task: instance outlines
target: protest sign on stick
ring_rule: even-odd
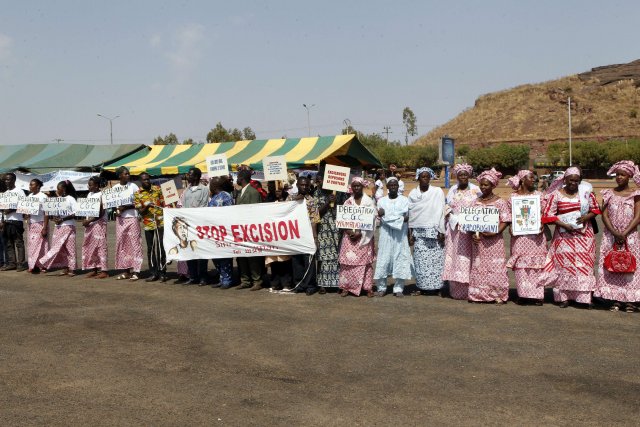
[[[497,233],[499,224],[499,209],[492,207],[461,207],[458,217],[460,227],[463,231],[472,232],[486,232]]]
[[[347,192],[349,187],[350,168],[338,166],[327,164],[324,172],[322,188],[328,190],[338,191],[343,192]]]
[[[370,207],[346,205],[337,205],[336,222],[336,227],[340,229],[354,229],[369,231],[374,230],[375,224],[376,211],[375,208]]]
[[[207,171],[209,177],[221,176],[225,176],[229,174],[227,158],[226,154],[222,153],[209,156],[205,159]]]
[[[161,184],[161,188],[165,204],[168,205],[175,203],[179,201],[179,197],[177,189],[174,181],[170,180]]]
[[[263,161],[264,180],[269,181],[286,181],[288,177],[287,169],[287,165],[285,156],[273,156],[269,157],[265,157]]]

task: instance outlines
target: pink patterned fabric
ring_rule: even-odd
[[[574,167],[569,167],[562,176],[560,176],[549,185],[549,186],[544,193],[548,195],[558,190],[563,187],[565,177],[572,175],[576,175],[581,176],[580,168]]]
[[[589,221],[585,226],[583,232],[560,232],[560,227],[556,227],[547,256],[544,271],[544,278],[547,286],[551,285],[556,289],[563,292],[554,292],[554,300],[559,301],[565,301],[563,296],[570,295],[580,299],[578,302],[591,301],[591,293],[595,288],[596,281],[593,270],[595,262],[595,238],[591,224]],[[556,219],[557,215],[580,210],[579,194],[569,197],[557,191],[550,195],[543,212],[543,222],[548,223],[550,219]],[[595,197],[591,194],[590,201],[590,208],[594,213],[599,213]]]
[[[44,268],[41,262],[41,258],[49,251],[49,246],[48,239],[40,234],[45,226],[43,222],[28,223],[28,239],[27,243],[28,257],[28,269],[30,271],[37,267],[40,268]]]
[[[180,275],[187,277],[189,277],[188,266],[186,262],[187,261],[177,261],[177,273]]]
[[[509,283],[506,269],[504,240],[502,234],[491,237],[483,237],[479,243],[472,245],[471,267],[469,284],[468,299],[472,301],[489,302],[500,300],[507,301],[508,297]],[[511,213],[508,202],[501,198],[485,205],[478,200],[473,204],[475,206],[499,208],[500,222],[511,222]]]
[[[527,170],[520,170],[517,174],[512,177],[508,179],[508,183],[507,183],[512,189],[517,190],[519,189],[522,179],[531,173],[531,171]]]
[[[49,250],[40,260],[43,266],[48,270],[54,268],[68,268],[72,271],[76,269],[76,226],[67,225],[65,226],[56,226],[51,240],[52,244]]]
[[[501,173],[493,168],[491,170],[485,171],[478,175],[477,180],[479,184],[483,179],[484,179],[488,180],[492,185],[494,188],[498,184],[501,177],[502,177],[502,173]]]
[[[82,248],[82,268],[86,270],[91,269],[98,269],[101,271],[108,271],[108,267],[107,263],[108,259],[107,238],[107,222],[103,219],[95,221],[85,228],[84,237]]]
[[[544,235],[541,231],[539,234],[532,235],[514,236],[511,237],[511,256],[507,262],[507,267],[513,269],[515,275],[517,291],[519,297],[526,298],[543,299],[544,295],[544,287],[545,283],[544,268],[546,262],[547,252],[547,247]],[[536,191],[532,194],[541,196],[542,210],[540,214],[544,211],[545,203],[542,199],[542,192]],[[518,196],[518,193],[513,192],[509,201],[509,212],[513,211],[511,198]]]
[[[340,266],[339,281],[339,288],[347,291],[357,296],[359,296],[362,290],[367,291],[372,290],[373,280],[373,268],[372,264],[356,266],[345,265],[341,264]]]
[[[601,242],[598,269],[599,274],[594,295],[609,300],[621,302],[640,302],[640,271],[626,274],[612,273],[603,268],[604,259],[612,248],[615,239],[609,230],[605,228]],[[619,231],[623,231],[634,218],[634,198],[640,196],[640,189],[627,196],[616,195],[611,189],[602,190],[603,203],[606,207],[606,212],[613,227]],[[629,249],[640,263],[640,235],[636,229],[627,236],[627,244]]]
[[[459,300],[468,300],[468,292],[469,290],[468,283],[464,283],[453,281],[449,281],[449,293],[452,299]]]
[[[117,270],[126,269],[131,269],[135,272],[140,272],[143,260],[142,254],[141,237],[141,231],[139,222],[137,218],[128,218],[116,217],[116,257],[115,267]]]
[[[472,166],[466,163],[460,163],[462,164],[457,164],[453,166],[452,170],[455,176],[462,172],[466,172],[470,175],[472,174],[473,170]]]
[[[375,254],[374,239],[372,238],[365,244],[361,244],[361,241],[366,241],[367,237],[364,232],[358,241],[353,242],[345,233],[342,240],[338,261],[340,265],[339,278],[339,287],[356,295],[360,295],[361,290],[371,290],[373,283],[373,263],[375,260]],[[352,197],[345,202],[345,205],[355,204]]]
[[[458,286],[468,287],[471,264],[472,241],[469,233],[458,231],[457,224],[454,228],[452,221],[452,217],[458,214],[461,208],[471,206],[477,198],[476,189],[469,187],[463,191],[458,189],[454,196],[449,200],[449,206],[451,209],[451,213],[447,218],[447,223],[445,237],[445,259],[442,279],[449,281],[450,287],[454,286],[452,282],[456,282]],[[462,295],[462,292],[456,292],[456,295]],[[465,300],[467,293],[465,289],[464,296]],[[453,292],[451,297],[455,298]]]
[[[637,165],[632,161],[628,160],[624,160],[616,163],[608,170],[607,175],[615,175],[619,171],[620,171],[626,174],[630,177],[633,177],[640,172]]]

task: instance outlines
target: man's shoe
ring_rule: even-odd
[[[199,282],[193,279],[189,279],[181,284],[184,286],[193,285],[200,283]]]
[[[235,289],[246,289],[251,288],[251,285],[248,283],[242,283]]]
[[[168,278],[166,274],[164,274],[160,276],[160,282],[164,283],[168,281]]]
[[[250,291],[258,291],[262,289],[262,284],[254,284],[250,289]]]
[[[309,296],[310,296],[316,293],[317,292],[317,288],[313,287],[315,288],[309,288],[305,290],[306,295]]]
[[[6,265],[1,268],[0,267],[0,271],[7,271],[14,270],[17,268],[14,266]]]
[[[150,276],[149,278],[145,279],[145,282],[154,282],[159,280],[159,276],[154,274],[155,275]]]
[[[17,268],[16,269],[17,272],[21,272],[27,270],[27,267],[23,266],[21,266]]]
[[[207,286],[208,284],[208,282],[204,279],[203,279],[199,281],[198,286],[202,287],[203,286]]]
[[[211,287],[214,288],[220,288],[222,285],[219,283],[214,283],[216,284],[211,284]]]

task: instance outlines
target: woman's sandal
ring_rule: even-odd
[[[616,312],[620,310],[621,306],[621,304],[617,302],[611,306],[609,310],[612,312]]]
[[[116,280],[126,280],[130,278],[130,275],[127,273],[122,273],[116,277]]]
[[[367,297],[369,298],[373,298],[374,296],[374,292],[372,290],[368,290],[367,293]]]
[[[349,294],[349,292],[345,290],[343,290],[340,292],[340,296],[343,297],[347,297]]]
[[[630,303],[627,303],[625,307],[625,312],[628,313],[632,313],[636,311],[637,311],[637,307]]]
[[[423,294],[421,290],[416,290],[410,293],[411,296],[421,296]]]

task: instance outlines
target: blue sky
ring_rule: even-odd
[[[392,139],[403,139],[402,110],[408,105],[416,113],[420,135],[450,119],[473,104],[478,95],[523,84],[544,81],[587,70],[595,66],[626,62],[640,58],[637,42],[638,1],[450,1],[172,1],[1,1],[0,9],[0,144],[48,143],[57,138],[76,143],[109,143],[109,122],[96,115],[121,116],[113,122],[115,143],[150,143],[155,136],[175,132],[180,140],[191,138],[200,142],[219,120],[227,127],[252,127],[259,138],[307,136],[307,113],[301,104],[316,105],[310,109],[311,135],[338,134],[346,119],[363,132],[382,132],[384,126],[392,126]]]

